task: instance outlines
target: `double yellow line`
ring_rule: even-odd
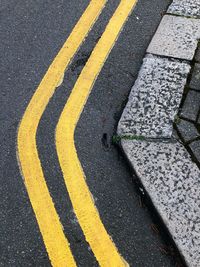
[[[92,197],[86,183],[84,173],[79,162],[74,143],[74,132],[80,115],[82,111],[95,81],[127,18],[136,3],[136,0],[121,0],[117,8],[79,77],[63,110],[56,128],[56,146],[59,160],[66,186],[75,212],[86,239],[90,245],[92,250],[100,265],[110,267],[126,266],[127,264],[120,255],[110,237],[107,233],[102,223]],[[27,108],[19,126],[17,142],[18,148],[18,156],[21,169],[30,200],[37,219],[40,230],[50,259],[53,266],[59,267],[66,266],[77,266],[71,252],[69,243],[64,234],[63,229],[46,184],[37,149],[36,136],[38,125],[45,109],[56,88],[60,82],[68,65],[82,43],[104,7],[107,0],[92,0],[60,51],[49,68],[32,98]]]

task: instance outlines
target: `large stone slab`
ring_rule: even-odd
[[[188,16],[196,18],[200,18],[200,1],[198,0],[173,0],[172,4],[169,7],[167,11],[167,13],[184,16]]]
[[[170,138],[173,130],[173,120],[178,111],[184,87],[186,83],[187,76],[190,70],[190,67],[188,63],[184,63],[177,60],[172,60],[149,55],[145,58],[137,79],[131,91],[128,102],[124,110],[118,126],[118,135],[130,135],[143,136],[149,138]]]
[[[165,15],[162,20],[147,50],[148,53],[170,57],[188,60],[192,60],[194,56],[198,41],[200,38],[200,19],[195,19],[176,16],[169,15]]]
[[[200,171],[194,162],[193,163],[186,149],[178,142],[165,143],[161,142],[133,141],[129,140],[122,140],[122,147],[131,165],[139,178],[151,200],[169,231],[179,250],[189,267],[200,267]]]

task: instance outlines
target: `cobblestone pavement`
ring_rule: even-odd
[[[175,128],[177,131],[178,135],[192,157],[192,158],[197,164],[200,168],[200,43],[199,45],[194,58],[193,65],[191,71],[183,96],[182,102],[180,108],[179,113],[175,121]]]

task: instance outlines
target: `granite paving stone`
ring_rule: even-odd
[[[192,60],[194,56],[197,45],[200,38],[200,20],[198,19],[188,18],[170,15],[165,15],[162,20],[147,50],[148,53],[164,56],[182,59],[188,60]]]
[[[149,138],[170,138],[173,130],[173,120],[178,111],[184,87],[186,83],[187,76],[190,70],[190,67],[188,63],[181,62],[178,60],[172,60],[165,58],[161,58],[156,56],[148,55],[144,59],[139,75],[131,91],[128,102],[124,110],[118,126],[118,135],[130,135],[143,136]]]
[[[181,111],[180,115],[185,118],[191,120],[195,122],[196,121],[200,106],[200,92],[195,92],[197,91],[190,90],[187,95]]]
[[[195,89],[200,91],[200,64],[198,63],[196,63],[194,67],[194,69],[192,73],[192,77],[189,85],[192,89]]]
[[[197,129],[194,124],[188,121],[184,120],[181,119],[176,125],[178,129],[178,130],[180,133],[185,142],[191,141],[192,140],[198,137],[199,137],[199,133]]]
[[[191,150],[192,150],[193,153],[197,160],[200,162],[200,140],[197,140],[193,142],[189,145]]]
[[[130,163],[151,199],[153,204],[157,210],[169,231],[179,250],[189,267],[200,267],[200,255],[199,251],[200,243],[200,171],[196,164],[191,159],[190,155],[181,143],[177,142],[154,142],[127,140],[122,140],[122,147]]]
[[[200,127],[200,117],[198,113],[198,119],[197,123]]]
[[[200,45],[198,45],[198,47],[196,51],[195,57],[195,61],[199,63],[200,63],[200,46],[199,48]]]
[[[167,13],[169,13],[184,16],[189,16],[193,17],[198,18],[200,17],[200,1],[198,0],[173,0],[172,4],[169,7],[167,11]]]

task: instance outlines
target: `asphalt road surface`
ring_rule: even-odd
[[[1,78],[0,147],[1,151],[0,200],[0,266],[76,266],[90,267],[97,266],[107,266],[111,267],[126,266],[124,259],[130,266],[157,267],[180,266],[178,255],[150,203],[141,193],[136,179],[113,140],[116,133],[116,127],[130,90],[135,80],[147,47],[170,1],[166,0],[138,0],[136,7],[133,0],[125,1],[109,0],[105,5],[104,1],[94,1],[94,9],[84,13],[89,4],[89,0],[42,0],[0,0],[0,28],[1,40],[0,45],[1,57],[0,66]],[[59,58],[58,53],[72,32],[75,26],[83,14],[86,14],[84,24],[80,23],[74,43],[69,41]],[[28,105],[37,89],[43,89],[43,94],[38,94],[29,110],[29,114],[24,115]],[[39,86],[44,76],[54,59],[58,59],[43,85]],[[74,48],[72,64],[63,63],[63,59]],[[37,131],[35,133],[40,164],[35,160],[36,154],[34,146],[34,126]],[[133,9],[128,20],[127,5],[132,5]],[[62,130],[68,125],[68,142]],[[68,114],[75,119],[70,124],[66,121]],[[73,149],[73,130],[75,130],[74,139],[77,155]],[[68,146],[72,146],[68,156],[64,149]],[[78,83],[83,87],[75,86],[83,70],[83,74]],[[60,72],[62,68],[67,68],[63,77]],[[105,30],[110,19],[110,32]],[[95,85],[86,91],[89,82]],[[85,98],[79,108],[79,103],[84,95]],[[85,175],[85,180],[81,171],[80,163]],[[91,76],[96,70],[96,75],[93,80]],[[55,89],[50,95],[48,88]],[[58,126],[58,133],[55,137],[55,130]],[[60,80],[51,88],[56,79]],[[61,112],[66,108],[66,116]],[[84,42],[84,33],[88,35]],[[42,117],[38,116],[40,108]],[[119,12],[113,15],[117,8]],[[59,120],[63,114],[63,121]],[[66,163],[64,157],[69,158]]]

